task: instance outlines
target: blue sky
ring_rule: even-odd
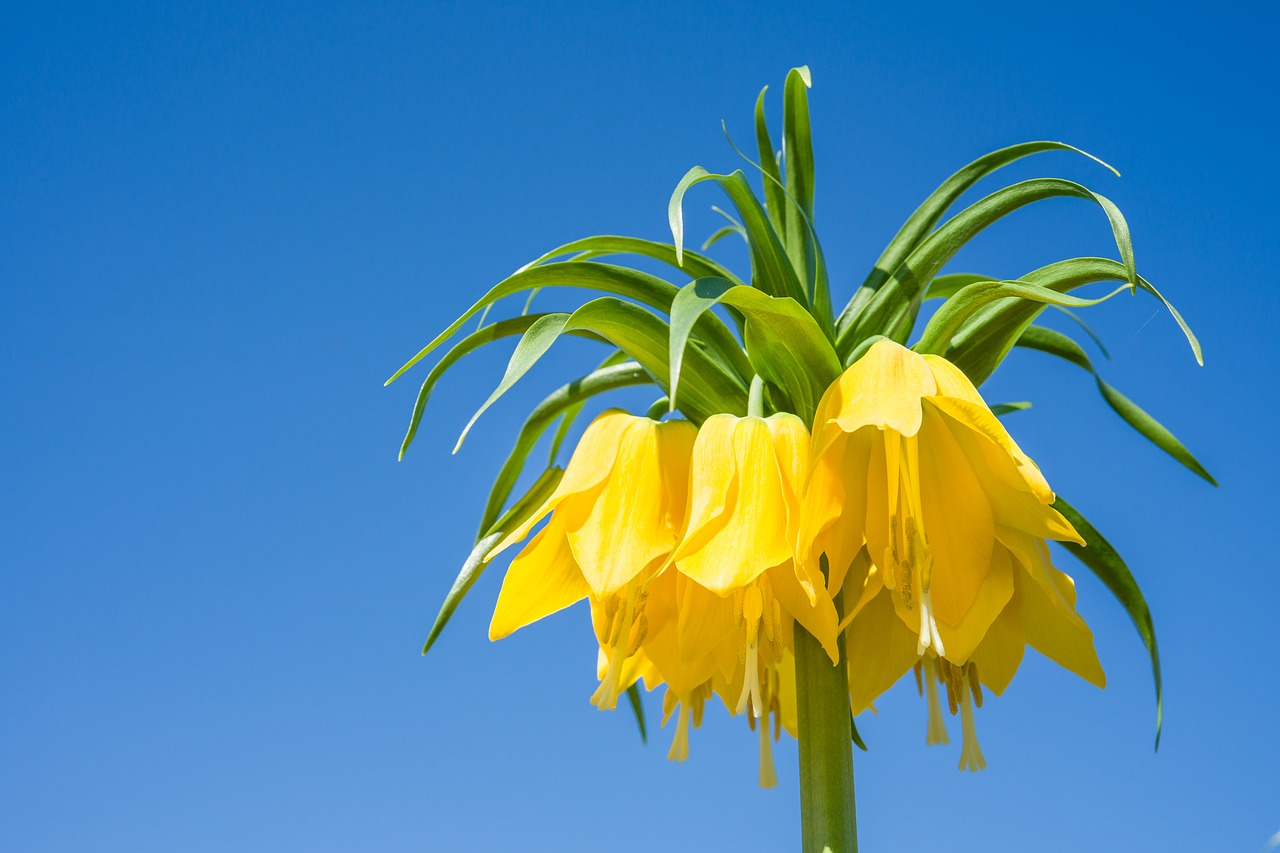
[[[667,731],[642,748],[629,715],[592,709],[593,655],[585,612],[577,608],[490,645],[485,630],[502,571],[485,574],[427,659],[419,646],[469,544],[488,486],[526,410],[597,350],[566,342],[481,420],[456,458],[452,440],[501,375],[506,350],[474,355],[439,388],[410,456],[395,462],[417,381],[381,387],[384,378],[491,284],[553,245],[599,232],[665,238],[668,194],[688,167],[736,168],[718,123],[747,143],[755,94],[770,83],[774,108],[789,67],[811,65],[819,228],[841,302],[912,208],[953,169],[994,148],[1038,137],[1070,141],[1118,166],[1122,179],[1070,154],[1045,155],[1002,172],[1000,183],[1047,174],[1080,180],[1119,203],[1132,225],[1138,268],[1181,308],[1203,341],[1207,365],[1198,369],[1173,323],[1150,298],[1116,299],[1089,314],[1112,352],[1101,373],[1176,432],[1223,484],[1215,491],[1144,443],[1103,405],[1087,375],[1032,353],[1017,354],[983,389],[990,401],[1034,400],[1007,424],[1054,484],[1119,546],[1145,587],[1165,656],[1166,724],[1160,753],[1152,753],[1153,696],[1145,653],[1119,605],[1067,556],[1110,683],[1100,692],[1040,658],[1029,659],[1008,692],[978,713],[986,773],[956,773],[957,750],[925,748],[923,704],[902,684],[860,725],[871,751],[855,756],[863,848],[1259,850],[1280,827],[1280,694],[1272,604],[1280,594],[1273,562],[1276,386],[1263,352],[1280,317],[1274,45],[1275,4],[912,5],[644,4],[628,11],[599,4],[238,4],[9,7],[0,40],[0,658],[0,846],[10,850],[792,850],[798,821],[794,743],[778,750],[779,789],[755,788],[755,742],[741,721],[710,713],[683,766],[665,761]],[[1004,221],[963,252],[951,268],[1011,277],[1061,257],[1114,252],[1103,218],[1086,204],[1061,200]],[[719,196],[706,186],[688,196],[689,233],[707,234]]]

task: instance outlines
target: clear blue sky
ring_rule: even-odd
[[[1146,655],[1121,608],[1065,554],[1110,681],[1103,692],[1032,656],[1006,695],[978,712],[986,773],[956,773],[957,750],[924,747],[924,705],[902,684],[860,725],[872,751],[856,756],[860,826],[865,850],[1259,850],[1280,827],[1280,681],[1274,611],[1277,384],[1266,355],[1279,320],[1275,3],[925,5],[648,4],[626,13],[598,4],[482,4],[8,6],[0,39],[0,848],[17,851],[794,849],[798,817],[794,744],[778,750],[779,789],[755,788],[755,742],[741,721],[712,713],[682,767],[664,760],[669,730],[642,747],[628,713],[592,709],[594,653],[580,608],[490,645],[485,630],[502,571],[483,577],[429,658],[418,648],[468,546],[487,488],[524,412],[594,349],[566,343],[481,421],[457,458],[452,439],[500,376],[506,350],[476,355],[439,389],[410,457],[394,459],[417,380],[381,387],[384,377],[492,283],[553,245],[595,232],[664,238],[667,197],[688,167],[736,168],[718,122],[749,143],[754,95],[799,63],[813,68],[818,222],[839,298],[846,298],[914,204],[952,170],[988,150],[1032,138],[1064,139],[1116,164],[1123,180],[1068,154],[1045,155],[1001,173],[1008,180],[1054,174],[1081,180],[1120,203],[1132,226],[1139,269],[1181,308],[1204,342],[1206,367],[1197,369],[1175,326],[1150,298],[1117,299],[1090,314],[1112,349],[1102,374],[1172,428],[1221,481],[1215,491],[1145,444],[1102,404],[1086,374],[1034,354],[1018,354],[984,389],[991,401],[1033,399],[1008,425],[1051,480],[1120,547],[1145,587],[1161,639],[1167,687],[1164,744],[1153,754],[1153,699]],[[1114,252],[1102,216],[1081,202],[1059,201],[999,224],[951,267],[1010,277],[1064,256]],[[690,232],[707,234],[718,195],[704,186],[689,197]]]

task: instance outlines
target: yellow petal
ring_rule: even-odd
[[[503,638],[519,628],[560,610],[588,596],[590,589],[573,559],[565,538],[562,522],[554,518],[513,561],[506,574],[490,625],[489,635],[491,640]]]
[[[937,385],[927,363],[922,356],[888,340],[881,340],[871,346],[867,353],[849,368],[828,388],[819,404],[815,418],[815,433],[823,432],[822,437],[814,436],[820,451],[828,440],[826,425],[834,422],[847,434],[865,426],[874,426],[881,429],[892,429],[906,436],[916,435],[921,423],[921,398],[936,394]]]
[[[677,581],[682,580],[677,571],[669,570],[661,574],[649,584],[647,602],[644,609],[647,629],[641,649],[658,675],[670,685],[670,689],[680,696],[686,696],[714,675],[714,662],[709,655],[687,661],[681,653],[678,614]],[[647,671],[644,675],[646,687],[652,687]]]
[[[677,580],[679,645],[681,660],[687,664],[693,664],[710,655],[721,645],[729,645],[726,640],[737,636],[733,598],[718,595],[685,576],[678,576]],[[736,660],[736,649],[733,653]]]
[[[867,474],[875,430],[868,428],[849,436],[841,436],[814,465],[801,509],[801,522],[798,534],[797,554],[803,555],[800,571],[816,585],[820,576],[820,556],[826,553],[830,575],[827,580],[828,593],[834,594],[841,588],[845,574],[864,543],[867,502]],[[880,481],[883,492],[883,475]]]
[[[1105,677],[1094,647],[1092,633],[1080,617],[1069,618],[1045,593],[1040,585],[1030,581],[1024,573],[1018,572],[1014,575],[1023,633],[1029,645],[1060,665],[1098,687],[1105,687]],[[1056,586],[1060,587],[1075,586],[1070,577],[1050,566],[1049,570]]]
[[[664,483],[663,509],[667,526],[673,534],[678,536],[686,525],[688,509],[688,495],[692,449],[698,432],[696,427],[688,421],[675,420],[660,423],[657,428],[659,464]]]
[[[958,623],[950,623],[938,616],[939,628],[945,647],[945,657],[954,663],[961,665],[967,662],[1014,594],[1014,573],[1009,553],[1004,547],[995,547],[992,553],[991,562],[985,578],[972,603]],[[895,596],[895,603],[899,609],[899,615],[909,627],[919,627],[919,613],[905,611]]]
[[[579,526],[569,526],[567,537],[577,563],[596,597],[605,598],[615,593],[651,564],[666,557],[675,546],[675,534],[667,524],[663,471],[659,458],[657,423],[647,418],[637,418],[621,434],[613,469],[596,498],[589,513]]]
[[[941,356],[924,353],[923,357],[937,385],[936,396],[955,398],[987,408],[986,404],[976,388],[965,374],[958,368]]]
[[[854,714],[860,713],[871,705],[879,695],[889,688],[920,659],[917,653],[917,632],[908,629],[895,613],[891,592],[883,590],[863,607],[846,631],[846,647],[848,658],[851,709]],[[851,595],[846,589],[846,602],[850,603]]]
[[[770,431],[764,419],[748,417],[739,420],[729,447],[713,443],[723,437],[719,432],[709,441],[700,433],[694,448],[692,467],[693,501],[689,533],[677,549],[673,559],[680,571],[714,593],[723,594],[745,586],[765,571],[791,559],[792,551],[786,528],[789,509],[786,500]],[[703,486],[708,480],[724,484],[731,466],[736,471],[730,480],[736,485],[727,489],[726,503],[718,524],[705,524],[696,514]]]
[[[1003,465],[1001,472],[1010,487],[1030,490],[1042,504],[1051,504],[1054,500],[1053,493],[1038,467],[1019,447],[1000,422],[981,400],[977,402],[938,396],[927,400],[955,422],[984,437],[994,444],[1012,464],[1009,472],[1016,472],[1016,477],[1005,474]]]
[[[770,586],[782,609],[820,642],[834,664],[839,664],[839,653],[837,641],[838,619],[834,604],[823,585],[817,586],[815,599],[812,603],[798,581],[792,565],[784,564],[769,571],[768,575]],[[788,647],[792,642],[789,636],[782,640]]]
[[[923,516],[922,523],[933,560],[930,589],[935,615],[940,622],[958,624],[972,605],[987,574],[995,536],[991,505],[968,460],[936,412],[926,411],[919,452]]]
[[[976,667],[981,684],[991,690],[998,696],[1004,692],[1019,667],[1025,651],[1025,638],[1022,631],[1020,609],[1016,605],[1005,607],[989,628],[983,640],[970,658]]]

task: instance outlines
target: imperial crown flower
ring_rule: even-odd
[[[490,639],[499,639],[532,622],[590,596],[604,616],[596,621],[599,640],[609,662],[593,703],[611,709],[625,685],[621,680],[623,662],[637,650],[647,631],[646,587],[673,549],[684,518],[690,455],[695,429],[684,420],[661,423],[615,410],[604,413],[586,430],[555,492],[523,523],[497,544],[494,554],[525,538],[536,523],[550,513],[549,523],[513,561],[502,586],[490,628]]]
[[[1168,430],[1101,378],[1078,341],[1038,321],[1047,306],[1087,308],[1123,292],[1147,292],[1166,306],[1201,362],[1199,343],[1176,310],[1137,271],[1128,226],[1115,204],[1077,183],[1049,178],[1009,185],[954,213],[948,211],[978,182],[1016,160],[1050,151],[1093,157],[1062,142],[1030,141],[987,154],[954,173],[911,214],[838,313],[814,219],[814,163],[809,112],[809,69],[789,72],[783,93],[781,151],[773,144],[762,90],[755,110],[758,190],[742,170],[720,175],[695,166],[678,182],[667,209],[672,242],[613,236],[586,237],[557,247],[506,277],[413,357],[392,380],[458,333],[478,313],[481,326],[453,343],[423,381],[400,455],[412,442],[435,384],[467,353],[499,340],[519,337],[503,378],[467,428],[522,378],[561,336],[571,334],[609,345],[603,359],[534,406],[491,490],[475,542],[429,633],[425,653],[489,562],[544,524],[508,568],[489,631],[494,638],[588,598],[597,650],[595,705],[611,710],[624,690],[644,735],[644,690],[665,689],[662,720],[676,719],[669,757],[681,762],[713,696],[758,732],[761,786],[777,784],[771,745],[784,729],[798,738],[805,851],[854,850],[851,742],[863,745],[852,719],[912,669],[929,709],[927,743],[948,741],[942,705],[962,718],[962,770],[986,766],[975,735],[974,709],[1009,685],[1029,646],[1099,687],[1105,682],[1088,627],[1077,612],[1074,582],[1051,563],[1047,542],[1056,541],[1102,580],[1127,610],[1151,656],[1160,721],[1159,663],[1150,613],[1133,574],[1096,528],[1053,491],[998,418],[1030,404],[988,406],[976,389],[1015,351],[1036,350],[1088,370],[1107,404],[1131,427],[1209,483],[1212,477]],[[943,271],[966,242],[1020,207],[1059,196],[1084,200],[1104,212],[1120,258],[1069,257],[1011,279]],[[745,239],[751,267],[743,276],[685,245],[684,196],[707,181],[725,191],[733,210],[702,250],[731,234]],[[580,413],[601,394],[647,384],[659,395],[644,418],[610,409],[586,427],[563,472],[555,462]],[[558,286],[599,293],[570,312],[529,313],[533,293]],[[536,447],[554,425],[549,463],[523,494],[513,494]],[[629,254],[666,268],[673,280],[601,259]],[[522,313],[489,322],[489,310],[507,297],[529,293]],[[1102,298],[1081,298],[1074,291],[1104,281],[1122,285]]]

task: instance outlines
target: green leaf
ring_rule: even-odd
[[[861,737],[856,726],[856,721],[851,712],[850,719],[850,723],[852,739],[853,744],[857,746],[861,750],[865,752],[869,750]]]
[[[559,388],[534,408],[520,429],[514,446],[494,481],[480,524],[480,537],[484,536],[497,519],[524,467],[526,459],[541,436],[558,416],[573,406],[602,393],[624,387],[654,383],[654,379],[638,364],[631,361],[600,368],[585,376]]]
[[[643,744],[647,745],[647,736],[645,716],[644,710],[639,689],[636,684],[632,684],[626,691],[630,704],[632,710],[635,717]]]
[[[1155,746],[1158,751],[1162,722],[1162,681],[1157,640],[1151,614],[1136,580],[1123,560],[1107,540],[1075,509],[1059,495],[1053,506],[1067,519],[1087,543],[1085,548],[1070,542],[1060,543],[1086,566],[1103,582],[1125,609],[1148,651],[1151,660],[1157,705]]]
[[[985,305],[998,300],[1012,297],[1037,303],[1083,307],[1099,304],[1128,289],[1123,286],[1099,298],[1085,299],[1066,295],[1053,289],[1022,281],[980,281],[965,286],[947,300],[931,318],[915,348],[920,353],[942,354],[946,352],[954,335],[966,321]]]
[[[788,211],[783,190],[782,177],[775,157],[776,153],[769,131],[764,110],[764,99],[769,86],[765,86],[759,94],[755,109],[755,129],[761,169],[765,176],[763,181],[766,209],[776,234],[786,234]]]
[[[1032,404],[1026,401],[1013,402],[998,404],[991,406],[992,413],[999,416],[1025,410],[1031,408]]]
[[[677,252],[677,258],[682,257],[684,233],[682,198],[689,188],[709,179],[720,185],[732,202],[747,232],[753,271],[753,284],[771,295],[792,297],[803,305],[809,305],[804,287],[797,275],[763,207],[752,192],[741,170],[725,175],[711,174],[701,167],[694,167],[679,182],[669,203],[668,216]]]
[[[837,350],[843,353],[871,334],[880,333],[900,342],[905,341],[911,330],[903,322],[913,316],[925,286],[962,246],[991,224],[1020,208],[1038,201],[1060,197],[1080,198],[1097,204],[1106,214],[1127,272],[1126,280],[1136,287],[1137,277],[1127,223],[1112,202],[1080,185],[1066,180],[1046,178],[1027,181],[1002,189],[980,200],[951,218],[925,239],[920,244],[878,289],[855,320],[837,338]]]
[[[455,454],[479,416],[534,365],[562,333],[573,331],[588,332],[610,342],[639,363],[664,385],[669,374],[668,349],[669,327],[666,323],[639,306],[610,297],[603,297],[587,303],[571,314],[552,314],[544,316],[526,332],[513,354],[500,384],[466,425],[454,449]],[[688,352],[692,374],[686,384],[687,394],[680,408],[696,421],[718,412],[745,412],[746,389],[742,382],[725,371],[701,349],[693,348]]]
[[[421,385],[413,410],[410,424],[402,443],[398,457],[401,461],[416,435],[429,397],[436,384],[451,367],[465,355],[492,341],[515,335],[523,334],[543,315],[527,315],[499,322],[482,328],[464,338],[452,347],[431,370]]]
[[[1100,393],[1109,406],[1140,434],[1194,473],[1216,487],[1216,481],[1182,443],[1164,426],[1100,377],[1088,356],[1076,341],[1061,333],[1045,327],[1032,325],[1024,331],[1017,342],[1018,346],[1043,352],[1068,361],[1089,372],[1094,378]]]
[[[937,298],[946,299],[952,296],[965,286],[978,282],[997,280],[990,276],[968,273],[956,273],[937,276],[930,281],[924,298],[928,300]]]
[[[814,182],[814,167],[807,90],[812,86],[808,66],[791,70],[787,76],[784,91],[784,117],[783,156],[785,167],[785,185],[788,195],[799,209],[799,215],[789,215],[783,232],[787,251],[800,281],[808,283],[812,264],[811,257],[813,249],[810,237],[813,214]],[[810,294],[810,305],[815,300]]]
[[[475,544],[443,602],[422,650],[424,655],[428,652],[450,619],[457,607],[486,567],[489,554],[508,532],[515,529],[532,515],[551,495],[562,479],[563,469],[553,467],[547,469],[534,483],[522,498],[513,505],[501,518],[497,520]]]
[[[697,253],[685,251],[681,259],[677,259],[675,245],[631,237],[611,235],[599,235],[580,239],[561,246],[545,254],[522,269],[545,263],[549,260],[566,254],[583,253],[582,259],[592,259],[614,255],[635,255],[655,259],[685,273],[693,278],[711,275],[721,276],[737,281],[736,276],[729,270],[713,260]]]
[[[503,297],[535,288],[556,286],[599,290],[668,312],[678,288],[663,280],[629,268],[585,261],[570,261],[529,267],[512,275],[498,284],[416,354],[385,383],[391,383],[455,333],[472,316]],[[711,315],[707,328],[699,331],[715,351],[729,358],[740,357],[740,363],[727,362],[734,369],[745,369],[745,358],[733,334],[718,318]]]
[[[1077,153],[1097,162],[1119,176],[1114,168],[1090,154],[1067,144],[1050,141],[1033,141],[1012,146],[992,152],[970,163],[952,175],[927,198],[911,215],[885,249],[868,276],[863,286],[870,294],[879,289],[900,266],[934,228],[945,212],[970,188],[984,177],[1024,157],[1038,153],[1057,150]],[[857,294],[842,312],[837,323],[838,336],[842,338],[866,304],[866,299],[859,300]]]
[[[712,233],[702,245],[702,250],[706,250],[725,237],[735,234],[741,236],[744,241],[749,243],[745,230],[739,226],[727,225]]]
[[[1021,333],[1043,310],[1044,306],[1021,300],[1006,300],[993,303],[974,314],[954,336],[948,358],[978,386],[986,380],[1009,352]],[[1021,281],[1064,293],[1084,285],[1104,281],[1128,281],[1128,271],[1122,264],[1106,258],[1075,258],[1054,263],[1019,277]],[[1203,364],[1199,343],[1178,312],[1144,278],[1138,276],[1138,286],[1160,299],[1182,329],[1198,362]]]
[[[840,373],[840,363],[827,339],[812,316],[793,299],[771,297],[753,288],[741,286],[719,278],[703,278],[686,285],[673,302],[669,345],[670,395],[674,403],[678,403],[677,389],[684,390],[681,378],[689,332],[698,317],[715,304],[722,303],[736,308],[745,316],[747,351],[755,372],[789,397],[798,415],[810,423],[820,397]]]

